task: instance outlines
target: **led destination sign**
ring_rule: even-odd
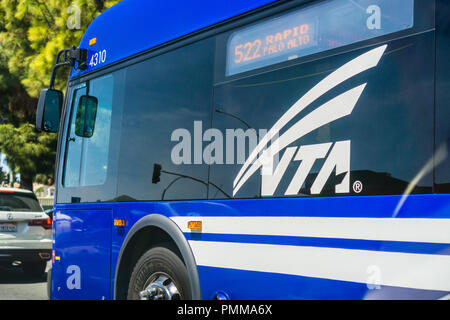
[[[263,67],[357,42],[410,28],[413,26],[414,14],[414,0],[328,0],[289,13],[273,19],[239,30],[230,36],[227,46],[227,61],[226,72],[227,76]]]
[[[234,64],[240,64],[251,61],[269,59],[273,56],[277,56],[293,49],[304,49],[318,44],[315,38],[315,29],[314,24],[308,23],[300,25],[286,28],[274,33],[269,30],[253,41],[241,41],[234,45]]]

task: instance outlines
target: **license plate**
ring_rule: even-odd
[[[14,223],[0,223],[0,232],[16,232],[17,230],[17,225]]]

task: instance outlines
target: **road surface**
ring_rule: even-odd
[[[47,274],[40,277],[34,277],[25,275],[20,267],[6,267],[0,266],[0,300],[47,300],[46,282]],[[47,271],[51,265],[51,261],[47,265]]]

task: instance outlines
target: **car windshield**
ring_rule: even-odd
[[[19,193],[13,192],[15,193],[0,193],[0,211],[22,211],[39,212],[43,211],[37,200],[33,194],[25,194]]]

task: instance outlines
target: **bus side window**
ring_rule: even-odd
[[[435,192],[440,193],[450,193],[450,127],[449,123],[450,115],[450,108],[449,104],[450,98],[450,61],[448,57],[450,53],[450,23],[448,18],[450,13],[450,9],[445,1],[438,1],[436,12],[436,113],[436,132],[435,130],[436,137],[434,161],[435,169]]]
[[[63,186],[68,187],[95,186],[103,185],[106,181],[108,165],[109,144],[110,138],[113,88],[114,80],[113,75],[108,75],[89,82],[89,96],[85,87],[75,91],[72,107],[72,113],[66,151],[66,162],[63,175]]]
[[[207,195],[208,166],[203,160],[201,147],[199,155],[194,152],[174,152],[180,144],[188,145],[186,150],[195,145],[194,136],[199,136],[193,131],[199,127],[206,131],[211,123],[211,110],[214,40],[209,38],[131,66],[126,69],[126,85],[124,89],[124,102],[120,141],[120,153],[117,196],[120,201],[141,200],[178,200],[205,199]],[[153,170],[160,167],[159,173]],[[179,136],[179,132],[187,133]]]

